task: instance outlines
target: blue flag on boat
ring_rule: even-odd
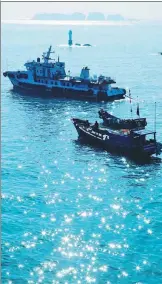
[[[139,102],[137,105],[137,115],[140,116],[139,107]]]

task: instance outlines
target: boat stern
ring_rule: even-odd
[[[149,131],[145,129],[143,129],[141,130],[133,131],[134,139],[136,140],[137,138],[137,145],[135,146],[139,147],[140,151],[139,152],[147,156],[152,156],[154,154],[159,155],[158,150],[157,144],[158,146],[158,144],[156,140],[156,132],[154,131]]]
[[[157,149],[156,145],[157,147],[156,143],[157,142],[149,144],[148,145],[144,145],[143,150],[144,154],[147,156],[152,156],[153,154],[157,154]]]
[[[126,89],[122,88],[114,87],[110,87],[112,88],[107,91],[107,96],[109,100],[115,100],[124,99],[126,94]]]

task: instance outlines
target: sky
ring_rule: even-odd
[[[80,12],[86,14],[89,12],[101,12],[105,14],[105,15],[110,14],[120,14],[126,18],[130,18],[148,20],[162,20],[162,2],[83,2],[74,2],[69,2],[65,3],[57,2],[1,2],[1,20],[12,20],[31,19],[35,14],[40,13],[67,13]]]

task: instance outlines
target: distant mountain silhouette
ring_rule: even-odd
[[[108,21],[124,21],[125,20],[124,17],[119,14],[116,14],[112,15],[108,15],[106,19]]]
[[[81,20],[79,21],[84,20],[86,19],[86,17],[84,14],[80,13],[76,13],[78,12],[74,13],[71,15],[71,20]]]
[[[47,20],[66,21],[85,21],[83,20],[90,21],[106,21],[104,20],[111,21],[123,21],[128,20],[123,17],[123,16],[119,14],[109,15],[105,16],[103,13],[97,12],[92,12],[90,13],[86,16],[85,14],[76,12],[76,13],[69,14],[53,13],[44,13],[33,15],[35,16],[31,19],[34,20]]]
[[[86,19],[86,20],[97,21],[105,21],[105,17],[104,14],[97,12],[92,12],[94,13],[89,13]]]
[[[80,21],[85,20],[86,16],[85,15],[81,13],[65,14],[54,13],[48,14],[44,13],[42,14],[38,14],[34,15],[33,20],[54,20],[65,21],[78,20]]]

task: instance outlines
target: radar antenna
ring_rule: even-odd
[[[49,60],[54,60],[50,58],[50,54],[52,53],[56,53],[53,51],[51,51],[52,47],[53,46],[50,46],[46,54],[46,52],[43,53],[42,58],[43,60],[44,58],[44,62],[47,63],[48,63]]]

